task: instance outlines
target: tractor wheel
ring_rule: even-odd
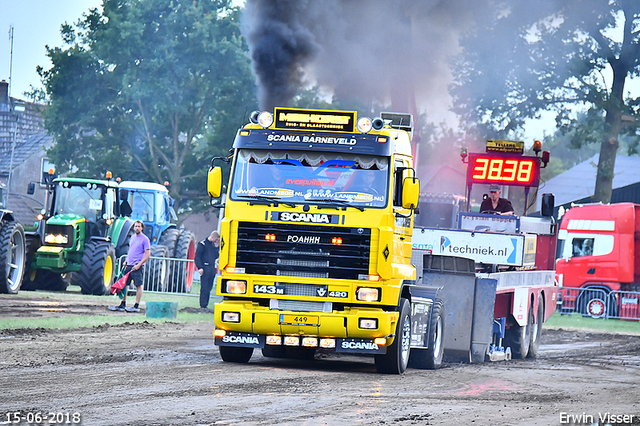
[[[529,350],[527,357],[531,358],[535,358],[539,355],[539,351],[540,341],[542,330],[544,318],[544,303],[543,298],[541,293],[538,298],[537,318],[533,324],[532,335]]]
[[[49,270],[41,269],[35,269],[27,272],[24,277],[23,286],[28,290],[41,290],[61,292],[66,291],[68,284],[59,273],[55,273]]]
[[[411,349],[411,354],[409,366],[421,369],[437,369],[441,367],[444,353],[444,320],[445,316],[444,305],[441,299],[436,299],[433,305],[429,321],[429,334],[427,337],[428,345],[428,349]]]
[[[173,292],[189,293],[191,290],[195,266],[193,262],[195,258],[196,245],[195,236],[192,232],[186,230],[181,232],[178,238],[173,257],[175,259],[172,263],[170,270],[170,286]]]
[[[17,294],[21,286],[25,269],[25,238],[23,226],[16,222],[10,221],[1,223],[0,224],[0,271],[3,271],[0,280],[0,293]]]
[[[82,260],[81,270],[72,276],[74,285],[80,286],[83,294],[103,295],[110,294],[110,288],[114,281],[115,273],[115,250],[112,244],[104,241],[89,241],[85,246],[85,251]]]
[[[394,342],[387,348],[387,353],[383,355],[375,355],[375,365],[379,373],[394,374],[402,374],[406,369],[408,364],[410,351],[411,329],[411,314],[410,303],[406,298],[401,298],[398,309],[400,315],[396,326]]]
[[[180,235],[180,231],[175,228],[167,228],[161,235],[158,241],[158,245],[162,245],[167,247],[168,253],[168,257],[173,257],[176,247],[177,242]]]
[[[517,359],[523,359],[527,357],[532,337],[533,321],[534,323],[533,314],[533,306],[530,306],[528,322],[525,326],[519,326],[517,323],[509,328],[505,330],[504,347],[511,347],[512,358]]]
[[[133,227],[132,225],[126,235],[126,236],[121,245],[116,248],[116,259],[118,259],[123,256],[127,255],[129,250],[131,237],[135,234]]]
[[[150,249],[150,259],[144,264],[143,271],[143,276],[144,290],[164,292],[167,288],[168,271],[167,260],[166,258],[168,253],[167,247],[160,245],[153,245]]]
[[[240,347],[226,346],[220,346],[219,349],[222,360],[226,362],[241,363],[248,363],[253,353],[253,348]]]

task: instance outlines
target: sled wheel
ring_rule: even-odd
[[[528,323],[524,326],[520,326],[516,323],[509,328],[505,330],[504,346],[511,348],[512,358],[515,359],[522,359],[527,356],[531,342],[533,325],[533,307],[531,306],[529,310]]]
[[[81,293],[86,294],[101,295],[110,294],[110,288],[114,281],[115,253],[115,249],[111,243],[99,241],[91,241],[85,244],[85,249],[82,261],[81,270],[72,276],[73,284],[81,287]]]
[[[0,224],[0,271],[3,271],[0,280],[0,293],[17,294],[21,286],[25,269],[25,238],[23,226],[16,222],[10,221],[1,223]]]
[[[379,373],[394,374],[402,374],[406,369],[409,361],[411,330],[410,303],[406,298],[401,298],[398,309],[399,313],[399,318],[396,327],[395,337],[393,342],[387,349],[387,353],[383,355],[375,355],[375,365]]]
[[[228,346],[220,346],[219,349],[222,360],[226,362],[241,363],[248,363],[253,353],[253,348],[238,347]]]
[[[536,319],[533,325],[530,346],[529,351],[526,357],[532,358],[536,358],[539,354],[540,339],[541,337],[544,318],[544,303],[543,298],[541,293],[538,298],[538,306]]]
[[[421,369],[437,369],[441,367],[443,359],[444,349],[444,320],[445,314],[443,300],[436,299],[433,305],[429,321],[429,334],[427,337],[428,349],[411,349],[409,366]]]

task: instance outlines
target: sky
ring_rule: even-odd
[[[102,0],[0,0],[0,79],[8,82],[11,73],[11,97],[27,100],[23,93],[31,90],[31,86],[41,88],[40,79],[35,69],[38,65],[46,69],[50,68],[51,64],[46,54],[45,46],[56,47],[62,46],[62,40],[60,34],[60,27],[65,22],[72,24],[82,17],[82,14],[101,5]],[[10,26],[14,27],[13,48],[13,60],[12,73],[10,72],[11,46],[9,35]]]

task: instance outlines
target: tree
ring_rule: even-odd
[[[583,110],[586,118],[572,134],[571,144],[576,147],[593,142],[600,142],[600,152],[594,197],[594,201],[610,202],[619,137],[625,133],[634,136],[631,146],[632,152],[638,144],[638,115],[640,111],[640,99],[625,92],[625,86],[631,78],[640,76],[640,3],[636,0],[578,0],[566,2],[543,0],[538,2],[498,3],[487,9],[487,16],[478,16],[476,29],[465,36],[462,42],[463,52],[455,68],[457,72],[456,81],[452,90],[457,111],[468,124],[476,122],[485,123],[504,133],[520,128],[528,118],[537,117],[543,110],[556,111],[558,127],[566,132],[576,126],[577,111]]]
[[[49,154],[58,167],[80,174],[101,175],[108,169],[125,179],[148,180],[158,182],[171,181],[170,191],[180,207],[185,207],[192,200],[206,197],[204,178],[208,161],[215,155],[226,154],[237,129],[257,103],[253,93],[255,88],[245,42],[239,31],[239,8],[231,7],[229,0],[188,1],[154,0],[104,0],[102,14],[94,8],[73,26],[66,24],[61,27],[65,48],[46,48],[53,65],[49,70],[39,70],[48,100],[44,115],[46,126],[57,142]]]

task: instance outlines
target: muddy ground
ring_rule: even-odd
[[[447,364],[438,371],[409,370],[402,376],[377,375],[372,358],[319,354],[314,361],[296,361],[265,358],[257,351],[247,365],[223,363],[212,341],[212,314],[204,314],[202,323],[130,323],[69,330],[24,329],[0,330],[1,424],[15,419],[11,411],[34,420],[37,412],[47,415],[47,424],[65,423],[67,417],[52,418],[49,413],[79,414],[83,425],[399,425],[545,425],[607,423],[598,419],[598,415],[613,414],[613,420],[625,420],[622,415],[633,416],[631,421],[610,423],[640,425],[640,337],[564,330],[544,329],[540,359],[479,364]],[[63,315],[103,313],[111,298],[44,304],[45,301],[2,296],[0,317]],[[109,311],[112,316],[141,315]]]

